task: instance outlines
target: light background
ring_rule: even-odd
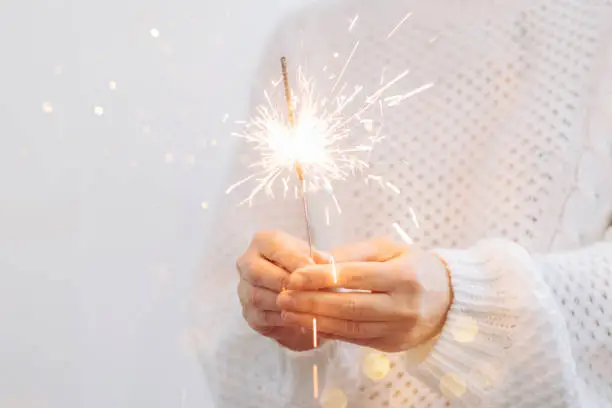
[[[102,408],[211,407],[199,365],[189,347],[187,307],[195,269],[201,264],[210,214],[223,187],[218,179],[232,150],[232,140],[222,118],[228,113],[230,121],[245,114],[250,80],[267,38],[282,15],[298,5],[299,0],[178,0],[104,0],[3,0],[0,6],[0,342],[0,408]]]

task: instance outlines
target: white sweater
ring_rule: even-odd
[[[393,233],[392,222],[400,223],[420,246],[439,250],[451,269],[455,298],[442,334],[421,363],[416,365],[413,353],[386,355],[346,344],[329,343],[315,352],[291,353],[249,329],[241,316],[236,290],[235,261],[257,229],[280,229],[304,237],[300,202],[292,198],[257,199],[251,208],[234,206],[244,197],[244,190],[228,196],[217,221],[213,246],[200,287],[202,304],[200,350],[217,408],[292,408],[324,406],[329,408],[436,407],[612,407],[612,242],[605,240],[612,213],[612,4],[603,0],[454,0],[402,1],[348,0],[313,6],[286,21],[272,39],[254,89],[254,104],[261,102],[263,89],[279,78],[279,57],[287,54],[291,71],[300,63],[326,92],[329,72],[339,72],[357,40],[361,43],[344,75],[348,84],[362,84],[371,91],[379,87],[382,70],[388,79],[408,68],[412,71],[389,93],[401,94],[433,81],[436,86],[384,112],[384,136],[372,154],[370,172],[383,176],[402,191],[398,195],[355,177],[335,186],[344,210],[341,216],[332,212],[330,227],[325,223],[326,198],[316,193],[311,196],[316,247],[326,250],[340,244]],[[242,144],[229,183],[240,179],[255,153]],[[321,400],[312,398],[312,363],[319,364]],[[388,34],[409,12],[413,13],[388,40]],[[420,229],[413,223],[411,207],[417,215]],[[381,364],[372,376],[371,361]],[[367,130],[354,129],[355,138]]]

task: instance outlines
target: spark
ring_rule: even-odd
[[[330,262],[332,269],[333,284],[338,284],[338,278],[336,265],[334,257],[330,255]]]
[[[351,32],[354,28],[356,24],[359,19],[359,14],[358,14],[351,20],[348,31]]]
[[[318,381],[318,368],[317,364],[313,364],[313,396],[315,400],[318,399],[318,390],[319,386]],[[313,347],[314,349],[318,348],[318,340],[317,325],[317,321],[315,317],[313,317]]]
[[[413,244],[413,241],[411,237],[400,227],[398,223],[393,223],[392,225],[398,234],[406,244],[411,245]]]
[[[384,99],[385,102],[387,102],[389,107],[396,106],[400,103],[407,99],[433,87],[436,84],[432,83],[428,83],[409,92],[403,95],[390,96]]]
[[[313,364],[313,394],[315,399],[318,399],[319,395],[318,384],[318,368],[317,364]]]
[[[380,85],[382,86],[384,84],[385,76],[386,72],[388,68],[386,65],[382,70],[380,80]]]
[[[185,408],[186,404],[187,394],[187,390],[185,389],[183,389],[181,395],[181,408]]]
[[[401,191],[400,190],[398,187],[393,184],[389,182],[385,182],[386,185],[394,192],[399,195]]]
[[[401,27],[408,19],[412,14],[412,12],[409,12],[391,31],[388,35],[387,38],[388,39],[392,37]]]
[[[265,103],[257,106],[253,117],[248,121],[235,121],[243,126],[243,130],[232,134],[246,141],[259,156],[247,166],[252,171],[246,177],[232,185],[226,190],[228,194],[248,182],[255,182],[253,189],[240,204],[251,204],[257,195],[264,194],[274,198],[274,186],[281,183],[285,195],[293,189],[299,198],[302,186],[307,191],[325,190],[332,198],[336,208],[341,214],[341,206],[334,194],[334,184],[354,175],[363,175],[370,167],[369,158],[375,144],[381,140],[380,135],[368,137],[369,143],[360,143],[354,136],[355,123],[362,123],[367,134],[373,130],[373,119],[362,119],[363,115],[377,105],[382,108],[382,98],[385,92],[408,75],[410,71],[405,70],[384,84],[370,95],[364,95],[364,85],[338,87],[359,45],[358,41],[339,74],[330,94],[319,96],[314,80],[306,76],[301,66],[296,69],[297,87],[285,94],[286,107],[275,104],[268,90],[264,91]],[[306,180],[298,179],[298,185],[293,184],[296,169],[300,169]],[[381,180],[382,187],[398,190],[392,184],[387,185]],[[288,105],[290,114],[285,113]]]
[[[409,210],[410,211],[412,219],[416,227],[420,229],[420,226],[415,212],[413,208],[411,206]]]
[[[343,77],[359,46],[361,41],[357,41],[354,46],[341,71],[337,78],[336,82],[332,88],[332,92],[335,91],[335,90]]]

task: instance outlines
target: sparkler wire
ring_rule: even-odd
[[[296,161],[295,168],[300,184],[300,198],[301,198],[309,248],[309,255],[312,259],[313,251],[311,228],[308,205],[307,189],[307,185],[302,167],[300,163]],[[282,76],[285,94],[288,110],[288,118],[291,129],[295,127],[295,118],[292,100],[291,89],[289,84],[286,58],[282,56],[281,61]],[[313,393],[314,399],[318,399],[318,367],[315,363],[313,366]],[[313,317],[313,347],[318,348],[317,319]]]

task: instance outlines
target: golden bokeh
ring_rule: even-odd
[[[320,405],[324,408],[346,408],[348,403],[347,397],[343,390],[339,388],[326,388],[323,392],[320,398]]]
[[[453,373],[447,373],[441,378],[439,387],[441,392],[447,399],[451,400],[460,398],[466,393],[467,389],[467,385],[465,381],[457,374]]]
[[[494,387],[503,381],[502,376],[502,371],[489,364],[482,364],[471,370],[470,375],[470,381],[475,385],[483,389],[484,390],[488,390]]]
[[[42,105],[42,109],[43,113],[44,113],[48,114],[53,112],[53,107],[51,103],[49,102],[44,102]]]
[[[453,337],[457,342],[462,343],[469,343],[474,342],[479,331],[478,322],[473,318],[469,316],[462,316],[458,318],[457,328],[453,328],[452,333]]]
[[[377,352],[372,352],[363,359],[362,366],[362,370],[365,375],[372,380],[376,381],[382,379],[387,376],[390,370],[390,361],[388,357],[384,354]]]

